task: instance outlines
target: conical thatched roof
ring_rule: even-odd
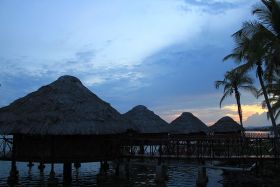
[[[137,127],[141,133],[158,133],[167,132],[167,129],[168,123],[166,122],[157,115],[152,111],[151,111],[146,107],[142,105],[137,105],[139,106],[136,106],[126,113],[122,115],[125,117],[125,118],[133,122]]]
[[[199,119],[191,113],[189,112],[183,112],[180,116],[170,123],[170,132],[173,133],[185,134],[192,133],[207,133],[208,131],[208,127]]]
[[[231,117],[225,116],[217,121],[216,123],[209,127],[210,131],[216,133],[228,133],[241,132],[243,129],[243,127],[233,120]]]
[[[88,134],[109,134],[125,132],[126,130],[131,128],[130,124],[113,108],[107,103],[102,100],[83,85],[79,79],[71,76],[62,76],[57,80],[50,84],[42,87],[36,91],[26,96],[15,101],[8,106],[0,109],[0,134],[14,134],[18,133],[23,134],[55,134],[59,135]]]

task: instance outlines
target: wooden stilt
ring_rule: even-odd
[[[14,142],[13,141],[12,156],[12,160],[11,165],[10,176],[8,178],[8,183],[11,184],[16,184],[18,180],[19,174],[19,173],[16,166],[16,146]]]
[[[58,180],[55,176],[54,165],[54,163],[51,163],[51,169],[48,180],[48,186],[56,186],[58,182]]]
[[[198,169],[198,173],[197,182],[196,180],[197,187],[205,187],[207,186],[208,178],[206,171],[206,168],[204,166],[200,166]]]
[[[29,161],[27,165],[29,168],[30,169],[35,165],[31,162],[33,161]]]
[[[81,163],[77,162],[75,162],[74,165],[75,168],[78,169],[81,167]]]
[[[70,184],[72,180],[72,163],[68,162],[67,162],[63,164],[63,179],[65,184]]]
[[[45,166],[43,162],[40,162],[38,166],[38,169],[41,171],[39,172],[43,172],[45,167]]]

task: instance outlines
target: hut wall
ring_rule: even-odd
[[[17,160],[27,161],[31,160],[35,161],[54,162],[63,162],[67,161],[74,162],[78,161],[82,162],[86,162],[102,160],[110,160],[116,158],[119,154],[119,145],[116,137],[112,136],[73,136],[44,136],[18,135],[14,135],[14,140],[16,156]]]

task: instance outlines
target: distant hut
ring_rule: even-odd
[[[171,123],[169,129],[170,129],[170,133],[177,134],[207,134],[208,132],[208,128],[206,124],[205,124],[199,119],[191,113],[189,112],[183,112],[180,116],[173,121]]]
[[[218,134],[239,134],[245,129],[230,117],[226,116],[217,121],[216,123],[209,127],[211,133]]]
[[[127,113],[123,114],[124,118],[131,121],[135,124],[137,128],[140,133],[162,133],[167,132],[168,123],[161,118],[152,111],[150,110],[146,107],[142,105],[137,105],[139,106],[136,106],[129,111]]]
[[[0,134],[8,134],[13,135],[13,158],[20,161],[49,162],[61,162],[63,163],[97,161],[101,159],[113,159],[118,155],[117,139],[113,136],[125,132],[134,127],[121,116],[122,115],[107,103],[103,101],[83,85],[79,79],[71,76],[62,76],[57,80],[50,84],[42,87],[36,91],[26,96],[15,101],[9,105],[0,109]]]

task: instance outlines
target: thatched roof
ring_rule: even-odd
[[[230,117],[226,116],[217,121],[216,123],[209,127],[210,131],[216,133],[222,133],[241,132],[243,129],[244,128],[240,125]]]
[[[158,133],[167,132],[167,129],[168,123],[162,119],[152,111],[150,110],[146,107],[142,105],[137,105],[139,106],[136,106],[126,113],[122,115],[126,118],[126,119],[131,120],[137,127],[141,133]]]
[[[0,134],[49,134],[62,135],[85,134],[111,134],[124,132],[132,127],[116,110],[107,103],[102,100],[83,85],[80,80],[75,77],[69,76],[62,76],[57,80],[50,84],[42,87],[36,91],[26,96],[15,101],[9,105],[0,109]]]
[[[199,119],[191,113],[189,112],[183,112],[180,116],[170,123],[170,132],[173,133],[185,134],[194,133],[207,133],[208,131],[208,127]]]

